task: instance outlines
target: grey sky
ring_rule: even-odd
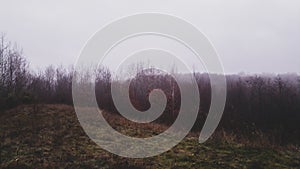
[[[218,52],[221,59],[226,73],[230,73],[245,72],[250,73],[273,72],[277,73],[294,72],[300,73],[300,1],[296,0],[291,0],[287,1],[281,0],[209,0],[205,1],[197,0],[136,0],[124,1],[108,0],[80,1],[68,0],[70,1],[54,0],[50,1],[30,0],[0,0],[0,32],[5,32],[8,39],[15,41],[23,47],[25,55],[31,63],[32,68],[43,67],[50,64],[59,65],[57,64],[69,65],[74,63],[86,41],[98,30],[106,24],[118,18],[133,14],[145,12],[159,12],[174,15],[183,18],[198,27],[208,37],[215,47]]]

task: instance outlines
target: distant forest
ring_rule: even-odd
[[[296,74],[268,75],[263,74],[257,75],[226,75],[227,83],[227,99],[224,114],[217,130],[235,134],[235,137],[243,137],[249,140],[254,139],[259,136],[264,137],[271,143],[280,145],[295,144],[299,145],[300,141],[300,76]],[[21,50],[15,47],[2,36],[0,40],[0,110],[2,111],[23,104],[53,104],[55,103],[72,105],[72,88],[73,68],[66,69],[61,66],[60,67],[50,66],[41,71],[32,71],[29,66],[29,63],[23,55]],[[140,73],[131,79],[130,92],[129,94],[133,105],[139,110],[143,111],[148,109],[150,105],[148,99],[148,95],[151,90],[159,88],[165,92],[167,99],[167,106],[162,116],[154,122],[169,125],[173,123],[180,108],[180,91],[173,78],[169,75],[161,74],[154,71],[146,72],[141,69]],[[96,96],[100,108],[112,113],[118,113],[113,103],[110,90],[111,84],[117,81],[109,70],[103,67],[95,69],[94,74],[96,78]],[[199,131],[203,125],[207,115],[210,105],[211,90],[209,76],[207,73],[202,73],[194,72],[193,76],[195,77],[200,91],[201,103],[197,120],[192,130]]]

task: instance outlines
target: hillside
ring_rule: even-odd
[[[176,147],[165,153],[155,157],[144,159],[129,159],[123,158],[113,155],[99,147],[89,139],[80,126],[73,108],[65,105],[31,105],[27,106],[22,106],[6,111],[0,113],[0,131],[1,135],[0,146],[0,168],[90,168],[162,168],[203,168],[207,169],[212,168],[246,168],[253,169],[268,168],[272,169],[287,168],[300,168],[300,149],[289,147],[275,147],[252,146],[224,141],[211,140],[204,144],[199,144],[197,138],[197,134],[192,134],[187,137]],[[144,137],[159,133],[167,127],[156,124],[145,125],[140,128],[134,129],[138,126],[128,122],[117,115],[106,113],[105,116],[110,123],[118,130],[126,134],[138,137]]]

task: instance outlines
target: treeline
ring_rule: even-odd
[[[1,75],[0,82],[0,103],[2,109],[9,107],[18,102],[27,102],[27,94],[25,89],[31,75],[29,74],[28,69],[28,65],[25,59],[22,55],[22,51],[18,49],[16,45],[12,46],[11,42],[6,42],[5,37],[1,35],[0,44],[0,77]]]
[[[67,70],[62,67],[55,68],[52,66],[50,66],[43,71],[37,72],[30,70],[28,61],[26,59],[23,55],[21,50],[15,45],[5,39],[5,36],[1,36],[0,39],[0,110],[11,108],[17,105],[21,104],[44,103],[57,103],[72,104],[71,86],[72,74],[72,69]]]
[[[258,136],[266,139],[271,144],[282,145],[291,144],[300,144],[300,78],[297,74],[269,75],[227,75],[227,96],[224,114],[217,130],[223,130],[236,136],[234,137],[240,137],[250,140],[255,140]],[[144,111],[149,109],[151,105],[149,101],[149,93],[154,89],[159,89],[163,90],[167,98],[167,105],[165,111],[155,122],[171,125],[175,120],[180,109],[181,97],[179,88],[175,80],[169,75],[165,75],[157,73],[148,73],[151,72],[156,72],[149,69],[147,71],[141,70],[137,76],[131,79],[129,94],[132,103],[137,110]],[[200,107],[197,120],[193,128],[194,131],[200,131],[206,119],[210,107],[211,97],[211,89],[209,75],[204,73],[194,73],[198,86],[200,94]],[[96,87],[96,94],[99,106],[103,109],[113,112],[118,112],[114,106],[111,96],[110,89],[111,83],[122,83],[105,78],[97,80]],[[188,75],[181,74],[181,79],[189,84]]]
[[[227,99],[224,114],[218,129],[227,131],[243,137],[256,137],[257,132],[265,134],[268,139],[277,144],[299,144],[300,140],[300,77],[296,74],[287,74],[283,75],[227,75]],[[0,109],[8,109],[20,104],[59,103],[72,105],[72,81],[74,72],[72,68],[66,69],[62,67],[56,67],[50,66],[44,70],[39,72],[31,71],[28,63],[20,50],[4,40],[6,39],[2,36],[0,44]],[[162,74],[151,69],[142,70],[135,77],[126,80],[131,80],[129,94],[132,103],[137,110],[144,111],[150,108],[149,98],[149,93],[154,89],[160,89],[164,91],[167,99],[167,106],[162,116],[156,122],[170,125],[173,123],[180,109],[181,97],[180,91],[176,82],[170,75]],[[113,113],[118,113],[114,105],[110,91],[112,83],[125,83],[124,79],[121,80],[114,75],[106,68],[99,68],[92,71],[94,73],[85,72],[80,75],[85,82],[89,83],[90,76],[96,78],[95,88],[96,96],[100,108]],[[211,91],[210,82],[208,74],[202,73],[194,73],[193,75],[196,79],[200,93],[200,108],[199,115],[193,130],[198,131],[201,129],[205,120],[210,106],[211,96]],[[189,80],[184,80],[187,75],[181,74],[182,79],[189,84]],[[76,76],[80,74],[76,71]]]

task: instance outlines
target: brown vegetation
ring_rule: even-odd
[[[25,105],[6,111],[2,111],[0,115],[1,122],[0,125],[1,136],[0,141],[0,168],[14,169],[48,168],[114,168],[118,169],[151,168],[203,168],[207,169],[226,168],[262,168],[266,169],[283,168],[298,168],[300,164],[300,150],[295,147],[271,147],[259,145],[259,141],[256,145],[249,145],[242,143],[238,143],[232,140],[232,135],[222,131],[215,132],[215,137],[204,144],[198,144],[198,133],[192,133],[187,137],[178,145],[169,151],[158,156],[144,159],[132,159],[122,158],[112,154],[102,149],[90,140],[81,127],[76,117],[76,114],[71,106],[61,105]],[[126,121],[119,115],[103,112],[108,122],[119,131],[125,134],[140,137],[147,137],[165,130],[166,126],[155,124],[147,124],[142,127],[138,127],[133,124]]]

